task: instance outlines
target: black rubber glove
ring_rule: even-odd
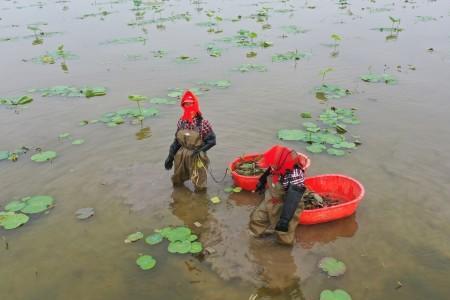
[[[256,186],[255,192],[259,193],[260,194],[264,194],[266,187],[267,182],[267,178],[270,174],[271,169],[269,167],[260,177],[258,182]]]
[[[301,186],[290,184],[286,193],[283,198],[284,198],[282,210],[279,220],[275,228],[276,231],[287,232],[289,228],[289,223],[294,215],[299,203],[301,200],[303,195],[306,190],[305,186]]]
[[[173,160],[174,160],[173,156],[169,155],[166,159],[164,163],[164,166],[166,170],[170,170],[173,166]]]
[[[197,149],[193,150],[193,151],[191,155],[192,157],[196,157],[200,155],[199,154],[203,151],[200,149]]]

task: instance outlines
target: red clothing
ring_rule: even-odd
[[[193,122],[193,120],[199,113],[201,116],[201,112],[199,108],[199,105],[197,96],[192,92],[188,90],[186,90],[182,96],[180,105],[184,111],[183,114],[180,119],[186,121]],[[189,102],[193,104],[190,106],[185,106],[184,104],[186,103]]]

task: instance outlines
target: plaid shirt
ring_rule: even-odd
[[[297,185],[299,186],[303,186],[304,184],[304,171],[299,168],[294,168],[292,171],[288,172],[282,176],[281,180],[280,180],[284,189],[287,190],[290,183],[291,184]]]
[[[190,130],[195,130],[199,132],[200,136],[203,140],[213,131],[212,127],[209,121],[205,119],[203,119],[199,127],[197,126],[198,124],[197,120],[195,117],[194,122],[190,122],[186,120],[179,119],[178,123],[177,124],[177,130],[187,129]]]

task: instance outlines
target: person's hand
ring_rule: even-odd
[[[164,166],[166,170],[170,170],[173,166],[173,158],[169,156],[169,158],[168,156],[164,163]]]
[[[200,155],[201,151],[200,149],[194,149],[191,155],[192,157],[196,157]]]
[[[275,228],[276,231],[287,232],[288,232],[289,228],[289,223],[288,221],[284,219],[280,219],[277,223],[276,227]]]

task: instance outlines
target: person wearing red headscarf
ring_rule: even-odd
[[[303,161],[296,151],[280,145],[276,145],[264,153],[259,165],[267,170],[261,176],[257,185],[256,191],[262,194],[266,192],[266,186],[269,190],[264,199],[252,213],[250,217],[249,229],[252,234],[258,237],[271,232],[275,231],[279,243],[290,245],[294,244],[295,234],[295,230],[298,224],[298,217],[302,208],[300,200],[305,192],[304,180]]]
[[[172,180],[174,186],[181,185],[186,181],[190,179],[193,183],[196,191],[202,191],[206,190],[207,182],[207,168],[209,164],[209,160],[206,153],[209,149],[216,145],[216,136],[209,121],[204,119],[200,110],[197,96],[192,92],[188,90],[182,96],[180,105],[184,111],[178,122],[174,140],[169,149],[169,154],[164,164],[166,170],[170,170],[175,165]]]

